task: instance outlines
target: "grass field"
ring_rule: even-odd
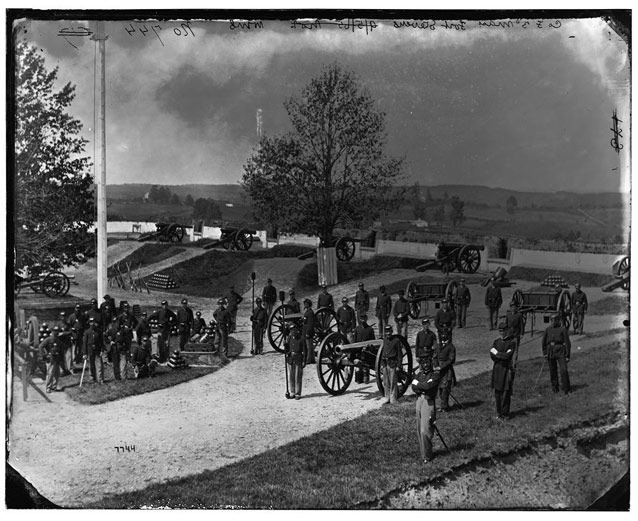
[[[489,372],[463,381],[452,391],[464,408],[456,406],[448,413],[439,414],[437,424],[451,451],[446,451],[436,438],[434,460],[426,465],[420,462],[415,430],[414,395],[405,396],[397,406],[384,406],[353,420],[237,463],[215,470],[150,486],[142,490],[111,496],[88,507],[97,508],[228,508],[335,509],[362,508],[387,494],[431,481],[465,464],[522,449],[578,426],[615,421],[628,413],[628,353],[619,343],[612,343],[572,358],[569,365],[574,392],[568,396],[549,392],[548,374],[544,374],[539,386],[542,394],[532,388],[542,359],[525,360],[519,364],[512,404],[512,418],[505,422],[496,420]]]

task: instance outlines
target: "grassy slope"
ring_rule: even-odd
[[[550,393],[547,370],[538,385],[542,395],[532,389],[541,364],[541,358],[519,363],[512,406],[513,418],[504,423],[496,421],[489,372],[464,381],[452,393],[465,404],[463,409],[455,407],[452,413],[439,415],[437,424],[452,452],[444,451],[439,441],[435,439],[435,459],[425,467],[419,460],[418,444],[415,433],[414,395],[405,396],[398,406],[386,406],[353,420],[229,466],[161,484],[154,484],[143,490],[111,496],[91,506],[97,508],[172,507],[176,508],[240,506],[251,508],[350,508],[370,502],[393,491],[423,483],[470,461],[518,449],[577,424],[625,415],[628,411],[628,357],[626,349],[616,342],[574,357],[569,363],[574,393],[568,396]]]

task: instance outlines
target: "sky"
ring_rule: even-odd
[[[427,186],[446,184],[471,184],[526,191],[566,191],[589,192],[629,190],[629,62],[626,43],[601,18],[512,20],[511,27],[481,25],[474,20],[441,20],[431,21],[425,11],[422,19],[398,29],[392,19],[368,19],[368,28],[323,24],[305,29],[289,20],[264,20],[261,26],[240,27],[228,20],[190,20],[188,29],[179,21],[126,20],[106,23],[106,100],[107,183],[204,184],[239,183],[245,162],[257,145],[257,110],[261,111],[263,132],[271,136],[292,130],[283,103],[288,97],[297,95],[325,64],[337,63],[354,72],[386,116],[387,153],[407,158],[408,181]],[[86,36],[67,36],[70,30],[94,29],[92,21],[28,21],[20,27],[19,37],[41,49],[47,68],[59,67],[59,87],[71,81],[78,94],[69,111],[84,123],[83,135],[89,140],[87,155],[93,156],[95,42]],[[613,110],[621,121],[623,151],[619,155],[610,145]]]

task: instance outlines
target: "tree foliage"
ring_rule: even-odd
[[[464,202],[457,196],[453,196],[450,201],[451,207],[450,214],[450,218],[452,222],[453,227],[456,227],[457,224],[461,224],[466,219],[464,213]]]
[[[194,200],[191,194],[189,192],[186,197],[184,201],[184,204],[188,206],[193,206],[194,204]]]
[[[58,68],[48,71],[45,67],[44,59],[36,49],[19,41],[16,47],[15,138],[15,272],[26,268],[33,275],[83,262],[95,252],[95,234],[89,231],[95,221],[95,204],[93,180],[90,171],[90,158],[82,156],[87,142],[80,134],[82,123],[67,112],[75,96],[75,87],[68,83],[58,91],[54,90]]]
[[[213,199],[199,198],[194,202],[192,218],[196,220],[203,220],[205,225],[211,225],[215,221],[221,220],[222,214],[220,207]]]
[[[393,209],[397,208],[405,192],[397,186],[403,175],[403,159],[387,156],[384,150],[387,138],[385,131],[385,114],[375,108],[374,101],[355,75],[334,64],[324,68],[318,77],[312,79],[299,95],[287,99],[284,104],[292,124],[293,132],[278,136],[264,136],[244,167],[243,184],[252,199],[257,220],[289,232],[301,232],[319,236],[324,243],[331,238],[335,227],[352,228],[371,221]]]
[[[514,195],[511,195],[507,198],[506,203],[506,210],[508,214],[513,214],[516,210],[518,206],[517,200],[516,199]]]

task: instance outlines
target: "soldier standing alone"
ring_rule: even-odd
[[[489,311],[489,329],[492,330],[497,327],[499,310],[502,304],[502,296],[500,287],[497,287],[491,279],[490,279],[488,287],[485,297],[485,304]]]
[[[394,319],[396,324],[397,333],[407,338],[408,334],[409,308],[409,302],[404,298],[405,293],[404,290],[398,290],[398,300],[395,302],[393,310]]]
[[[542,349],[543,355],[548,361],[552,389],[555,394],[559,391],[559,379],[558,374],[560,371],[560,376],[561,386],[564,393],[568,394],[571,390],[567,364],[570,358],[571,344],[569,337],[569,333],[565,327],[561,325],[560,315],[556,314],[552,316],[553,325],[547,328],[542,339]]]
[[[176,317],[180,340],[180,350],[183,350],[190,337],[190,333],[194,320],[193,310],[188,306],[188,302],[185,297],[181,302],[182,306],[177,310]]]
[[[216,331],[218,338],[217,350],[227,357],[228,355],[228,337],[231,324],[231,316],[225,305],[225,300],[221,297],[218,301],[218,307],[213,314],[216,324]]]
[[[385,395],[385,399],[384,404],[390,403],[393,404],[397,402],[398,398],[398,371],[401,365],[402,355],[402,344],[398,337],[392,334],[393,329],[391,325],[385,326],[385,335],[381,349],[381,369],[383,377],[383,384]]]
[[[228,304],[228,310],[231,316],[231,322],[230,333],[234,333],[236,330],[236,319],[239,305],[243,299],[235,290],[234,286],[230,286],[228,295],[226,297]]]
[[[362,323],[361,322],[361,316],[367,314],[369,307],[370,300],[368,291],[364,289],[364,285],[361,281],[358,285],[358,290],[355,296],[355,301],[354,306],[356,314],[358,324]]]
[[[467,309],[471,302],[471,296],[469,288],[465,284],[465,280],[461,278],[456,294],[455,298],[457,317],[458,323],[458,327],[461,328],[465,327],[466,323],[466,317]]]
[[[588,307],[588,303],[586,294],[581,289],[580,283],[575,283],[575,290],[571,296],[571,300],[573,316],[573,323],[574,333],[582,335],[583,333],[584,317]]]
[[[510,412],[511,395],[513,390],[513,383],[518,355],[518,349],[516,341],[511,335],[507,323],[504,321],[499,324],[499,331],[501,334],[501,338],[495,339],[489,353],[494,363],[491,381],[491,387],[494,389],[497,415],[497,419],[508,419]]]
[[[60,366],[62,362],[63,352],[63,348],[60,342],[59,335],[59,327],[55,326],[52,331],[52,335],[44,339],[38,346],[40,350],[42,358],[46,363],[46,376],[45,385],[47,393],[61,391],[57,387],[60,374]]]
[[[381,295],[378,295],[375,309],[378,322],[379,334],[381,338],[383,338],[386,326],[388,325],[388,321],[392,308],[392,301],[390,296],[386,292],[386,287],[382,285],[379,290]]]
[[[438,410],[444,412],[449,410],[449,399],[451,388],[456,384],[456,379],[453,365],[454,365],[456,357],[456,350],[447,333],[441,331],[440,338],[440,346],[436,355],[438,366],[434,369],[440,371],[441,379],[439,384],[440,400],[440,406]]]
[[[90,372],[93,383],[99,382],[99,384],[104,384],[104,368],[102,356],[102,337],[101,332],[98,332],[94,318],[89,318],[89,328],[84,332],[83,341],[83,359],[89,361]]]
[[[177,319],[175,313],[169,309],[167,300],[163,300],[161,303],[161,309],[153,313],[149,316],[149,320],[156,319],[158,324],[158,337],[157,342],[160,362],[165,362],[168,358],[170,347],[170,338],[172,325],[176,322]]]
[[[294,398],[298,400],[301,398],[303,370],[306,364],[307,354],[306,352],[307,348],[306,343],[297,324],[293,323],[291,327],[291,334],[286,351],[287,362],[289,365],[289,386]]]
[[[250,354],[263,354],[263,343],[264,333],[266,326],[267,319],[266,312],[262,305],[262,298],[256,298],[256,306],[252,314],[251,319],[255,345],[254,353]]]
[[[323,307],[327,307],[334,310],[334,303],[332,295],[327,291],[327,285],[323,284],[322,287],[322,293],[318,296],[317,307],[319,309]]]
[[[276,288],[272,284],[272,279],[268,278],[267,283],[262,292],[262,298],[268,317],[272,314],[273,307],[277,300],[277,292]]]

